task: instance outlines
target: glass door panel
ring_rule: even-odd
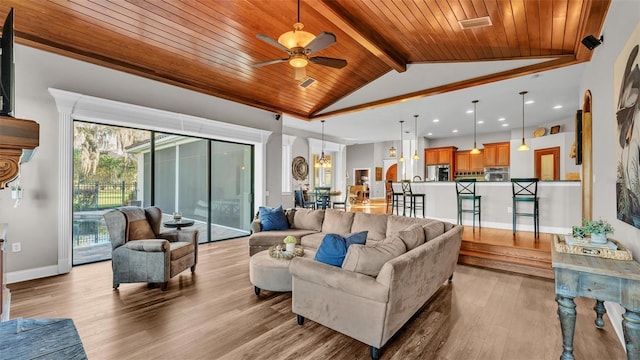
[[[170,220],[174,212],[180,212],[184,220],[194,220],[194,227],[199,230],[199,242],[207,242],[209,238],[209,229],[207,216],[208,210],[208,164],[207,147],[209,141],[197,138],[166,134],[156,133],[155,140],[155,168],[154,181],[155,203],[163,212],[164,221]]]
[[[211,199],[212,241],[229,238],[249,235],[252,216],[253,202],[253,146],[249,145],[212,141],[211,177]]]
[[[149,131],[74,121],[73,211],[72,238],[72,264],[77,265],[111,259],[111,245],[103,214],[114,208],[128,205],[141,206],[143,198],[148,197],[139,181],[140,162],[136,144],[149,143],[150,137]]]

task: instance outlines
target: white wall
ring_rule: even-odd
[[[616,201],[617,127],[615,114],[617,101],[614,95],[614,75],[613,66],[634,29],[640,24],[640,1],[632,0],[618,0],[611,3],[602,32],[605,40],[601,46],[595,49],[592,59],[586,66],[581,87],[581,93],[577,95],[581,102],[585,91],[590,89],[593,99],[592,109],[593,129],[593,217],[597,219],[601,218],[606,220],[614,226],[615,232],[612,237],[618,240],[632,251],[635,260],[640,259],[640,230],[626,223],[616,220]],[[608,313],[620,338],[622,333],[620,324],[622,312],[618,306],[606,303]],[[597,38],[600,34],[594,34]]]
[[[271,113],[169,85],[27,47],[18,45],[15,50],[16,89],[16,117],[37,121],[40,125],[40,146],[30,162],[21,168],[21,180],[24,190],[24,197],[18,208],[14,210],[9,191],[0,191],[0,222],[8,223],[8,243],[20,242],[23,248],[20,253],[6,252],[6,269],[10,280],[40,277],[55,274],[57,270],[58,252],[58,213],[61,209],[58,196],[59,182],[58,167],[59,125],[58,112],[53,99],[47,89],[51,87],[118,101],[267,130],[274,132],[267,145],[267,158],[279,159],[275,161],[268,160],[266,186],[272,196],[266,200],[270,204],[279,203],[281,185],[280,174],[281,132],[282,122],[278,122]]]

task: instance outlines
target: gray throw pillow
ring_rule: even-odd
[[[343,269],[371,276],[376,277],[385,263],[390,260],[406,252],[406,247],[403,241],[397,236],[391,236],[378,245],[374,246],[360,245],[351,245],[348,250],[342,265]]]

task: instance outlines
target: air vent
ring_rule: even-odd
[[[310,77],[308,77],[303,80],[303,81],[299,83],[299,86],[303,88],[307,88],[313,84],[316,80]]]
[[[458,21],[459,24],[462,29],[470,29],[482,27],[491,26],[492,24],[491,19],[487,16],[485,17],[477,18],[465,20]]]

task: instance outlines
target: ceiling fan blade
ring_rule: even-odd
[[[276,59],[253,63],[252,66],[257,67],[259,67],[273,64],[285,62],[289,60],[288,58],[283,58],[285,59]]]
[[[309,44],[307,44],[306,49],[307,55],[324,49],[336,43],[336,37],[333,33],[327,32],[322,32],[315,37]]]
[[[334,68],[340,69],[346,66],[347,65],[347,61],[343,59],[332,58],[326,57],[317,56],[315,57],[310,57],[309,60],[310,61],[315,64],[326,66]]]
[[[268,44],[280,49],[285,52],[290,53],[290,51],[288,48],[281,44],[276,40],[266,35],[262,34],[257,34],[256,37],[261,40]]]
[[[306,76],[306,71],[305,67],[298,67],[294,68],[294,80],[300,81],[304,79]]]

